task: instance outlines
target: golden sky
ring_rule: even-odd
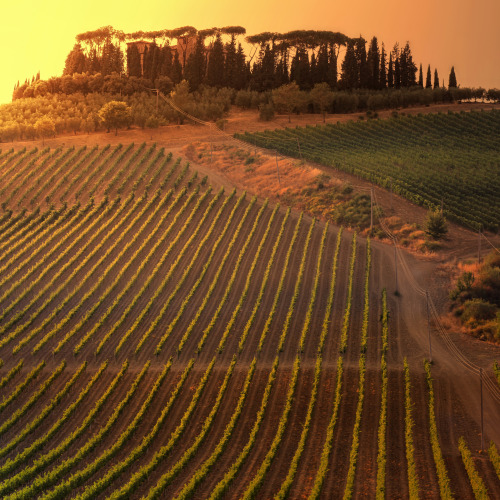
[[[321,29],[339,31],[353,37],[361,34],[366,39],[376,36],[390,49],[397,40],[402,45],[409,39],[415,63],[424,65],[424,76],[428,64],[438,69],[440,78],[446,77],[447,84],[450,68],[454,65],[459,85],[466,86],[500,87],[500,0],[422,0],[418,2],[405,0],[255,0],[245,3],[235,0],[86,0],[82,2],[66,0],[0,0],[0,69],[0,103],[10,102],[14,84],[41,71],[41,79],[61,75],[66,56],[73,46],[76,34],[107,25],[128,32],[143,30],[171,29],[189,24],[198,29],[236,25],[245,26],[249,35],[271,30],[283,32],[295,29]]]

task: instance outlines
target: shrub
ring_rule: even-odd
[[[456,288],[450,293],[450,298],[455,301],[462,293],[466,292],[470,292],[473,284],[475,280],[474,274],[471,272],[464,272],[457,280]]]
[[[448,230],[446,220],[442,212],[435,210],[429,210],[424,226],[425,231],[429,236],[435,240],[441,239],[447,234]]]
[[[481,299],[477,299],[467,300],[464,305],[462,316],[463,321],[468,323],[475,324],[479,321],[485,321],[495,319],[497,311],[497,306]]]

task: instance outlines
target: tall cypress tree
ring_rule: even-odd
[[[393,55],[394,73],[393,80],[394,78],[394,87],[396,88],[400,88],[401,86],[401,77],[400,56],[399,45],[396,43],[394,46],[392,54]]]
[[[380,56],[377,37],[373,37],[371,41],[367,56],[368,74],[368,84],[369,88],[374,89],[380,89]]]
[[[361,37],[357,39],[355,49],[355,53],[358,64],[358,72],[359,76],[358,80],[360,88],[369,88],[370,84],[370,73],[367,60],[366,47],[366,41]]]
[[[425,88],[432,88],[432,81],[430,64],[429,63],[427,71]]]
[[[127,48],[127,64],[128,76],[141,77],[141,71],[140,54],[136,44],[129,44]]]
[[[437,69],[435,69],[434,74],[434,88],[439,88],[439,78]]]
[[[301,90],[307,90],[311,88],[311,81],[310,66],[308,54],[304,47],[298,47],[295,55],[291,62],[290,77],[290,81],[295,81]]]
[[[156,43],[154,41],[152,44],[145,48],[143,62],[144,78],[149,79],[147,80],[153,81],[156,79],[157,69],[155,65],[157,66],[158,62],[158,57],[156,53],[157,47]]]
[[[390,88],[394,88],[394,70],[393,66],[392,51],[389,56],[388,75],[387,74],[388,83],[388,87]]]
[[[236,51],[235,35],[232,33],[230,41],[226,44],[225,51],[224,76],[224,86],[229,87],[233,87],[236,77],[237,70]]]
[[[183,77],[183,71],[182,66],[179,59],[179,53],[176,49],[174,52],[174,57],[172,65],[172,68],[171,79],[174,85],[179,83],[182,81]]]
[[[161,76],[167,76],[171,79],[173,59],[172,52],[170,45],[164,45],[161,49],[161,57],[160,68],[159,72]]]
[[[401,52],[400,58],[401,78],[401,85],[407,87],[411,87],[416,85],[416,76],[417,68],[413,61],[410,46],[408,41],[405,46]]]
[[[419,71],[418,87],[423,88],[423,73],[422,64],[420,64]]]
[[[199,33],[196,39],[195,48],[188,57],[184,71],[184,77],[189,83],[191,91],[195,91],[205,80],[205,75],[207,70],[206,63],[204,38]],[[223,76],[223,67],[222,72],[219,76],[222,82]]]
[[[399,56],[396,60],[395,58],[394,67],[394,87],[396,88],[400,88],[401,86],[401,78],[400,61]]]
[[[160,50],[155,40],[151,46],[151,67],[149,77],[152,82],[156,80],[159,74],[160,70],[161,55]]]
[[[451,88],[456,88],[457,86],[457,81],[455,73],[454,66],[452,66],[449,77],[449,83],[448,87]]]
[[[327,44],[322,44],[319,49],[318,54],[316,67],[317,81],[320,82],[329,82],[329,64],[328,49]]]
[[[334,45],[332,44],[329,49],[328,72],[328,77],[327,81],[331,88],[336,88],[338,81],[338,70],[337,68],[338,60]]]
[[[399,58],[399,63],[400,79],[400,83],[401,87],[407,87],[409,86],[408,75],[408,64],[407,55],[404,49],[400,51]]]
[[[286,44],[282,44],[277,51],[277,61],[275,73],[276,81],[275,85],[278,87],[289,83],[288,64],[288,48]]]
[[[84,54],[80,44],[76,43],[68,55],[65,62],[65,66],[63,71],[63,75],[72,75],[75,73],[83,73],[85,70],[86,62],[86,58]]]
[[[342,63],[342,70],[341,85],[343,89],[351,90],[359,86],[359,72],[358,61],[355,54],[354,46],[353,42],[348,42],[346,52],[344,59]]]
[[[114,70],[114,66],[113,62],[114,56],[113,46],[111,42],[107,41],[104,45],[100,62],[100,71],[103,75],[107,75],[111,74]]]
[[[382,49],[380,59],[380,75],[379,80],[380,84],[380,88],[383,89],[387,88],[387,69],[386,67],[387,63],[386,58],[385,47],[383,43],[382,44]]]
[[[237,52],[236,57],[236,75],[234,87],[238,90],[245,88],[247,86],[249,79],[249,72],[248,67],[246,63],[246,58],[241,43],[239,43]]]
[[[221,33],[217,33],[216,38],[209,53],[208,57],[206,79],[206,83],[211,86],[222,87],[224,83],[224,49],[220,34]]]
[[[310,88],[320,81],[318,72],[316,55],[313,53],[311,57],[310,66],[310,72],[309,85],[308,85]]]

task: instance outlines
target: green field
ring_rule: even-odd
[[[444,207],[444,213],[450,219],[474,229],[483,228],[498,232],[500,220],[500,111],[481,111],[410,116],[395,116],[386,120],[376,119],[332,125],[302,127],[271,130],[251,134],[245,133],[236,137],[262,147],[273,149],[292,157],[300,157],[350,173],[394,191],[414,203],[431,208]]]

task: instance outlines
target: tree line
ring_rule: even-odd
[[[264,92],[295,82],[301,90],[311,90],[317,83],[327,83],[332,90],[349,91],[360,89],[379,90],[418,87],[424,88],[436,88],[446,84],[445,79],[440,80],[436,68],[432,84],[430,65],[424,82],[421,64],[419,74],[408,42],[401,48],[398,43],[389,51],[374,36],[369,43],[363,37],[351,38],[339,32],[308,30],[296,30],[285,33],[267,32],[244,37],[250,53],[246,54],[240,38],[246,34],[245,27],[235,26],[198,30],[190,26],[175,29],[145,32],[141,31],[127,34],[108,26],[76,35],[76,44],[67,56],[62,77],[42,81],[38,79],[15,85],[13,99],[56,93],[71,93],[76,86],[80,92],[122,92],[128,95],[152,86],[167,92],[183,80],[188,81],[191,92],[203,85]],[[448,83],[450,88],[458,87],[453,67]],[[142,56],[137,41],[147,41]],[[122,79],[126,75],[131,82],[123,85]]]

